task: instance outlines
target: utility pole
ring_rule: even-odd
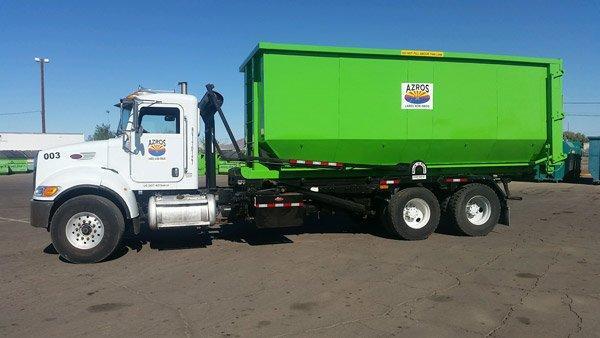
[[[42,129],[42,133],[46,133],[45,116],[45,87],[44,82],[45,78],[44,71],[44,65],[45,63],[49,63],[50,60],[46,58],[41,57],[37,57],[33,59],[40,64],[40,70],[41,92],[41,115]]]

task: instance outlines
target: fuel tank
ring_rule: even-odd
[[[200,195],[180,194],[182,195],[153,196],[149,198],[148,209],[148,224],[150,229],[155,230],[165,228],[195,226],[197,227],[214,225],[216,221],[216,205],[214,196],[212,194]]]

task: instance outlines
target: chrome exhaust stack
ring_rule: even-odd
[[[178,84],[180,89],[180,93],[183,94],[188,94],[188,83],[186,82],[178,82]]]

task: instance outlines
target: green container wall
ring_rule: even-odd
[[[260,43],[240,69],[245,72],[246,88],[246,147],[251,155],[258,156],[262,149],[282,159],[300,159],[369,164],[385,164],[410,163],[417,160],[423,161],[431,168],[456,168],[489,167],[491,172],[498,172],[498,167],[522,167],[514,170],[531,170],[534,164],[544,162],[550,172],[564,157],[562,150],[562,60],[472,54],[444,53],[442,57],[405,56],[400,50],[385,50],[287,45]],[[434,83],[433,110],[401,109],[401,85],[405,82]]]
[[[562,60],[470,54],[444,53],[443,57],[403,56],[402,51],[270,44],[261,42],[241,68],[246,74],[246,146],[251,155],[257,156],[264,150],[282,159],[299,159],[369,164],[385,164],[410,163],[417,160],[424,161],[430,168],[507,167],[529,167],[518,170],[529,170],[537,162],[545,162],[549,171],[564,158],[562,151]],[[434,83],[433,110],[401,110],[401,86],[403,82]]]

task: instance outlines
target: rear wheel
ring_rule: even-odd
[[[124,230],[124,218],[117,206],[109,200],[103,197],[92,195],[84,195],[70,199],[60,206],[52,218],[50,231],[53,244],[58,253],[67,260],[74,263],[91,263],[98,262],[106,258],[119,246]]]
[[[484,236],[491,232],[498,222],[501,208],[499,199],[495,191],[487,185],[476,183],[466,185],[455,193],[451,198],[449,202],[449,210],[451,221],[455,224],[459,231],[466,235],[473,236]]]
[[[394,235],[409,240],[417,240],[426,239],[437,228],[440,218],[440,208],[438,200],[432,192],[425,188],[421,187],[410,187],[402,190],[394,194],[391,198],[387,207],[386,220],[386,224],[389,231]]]

